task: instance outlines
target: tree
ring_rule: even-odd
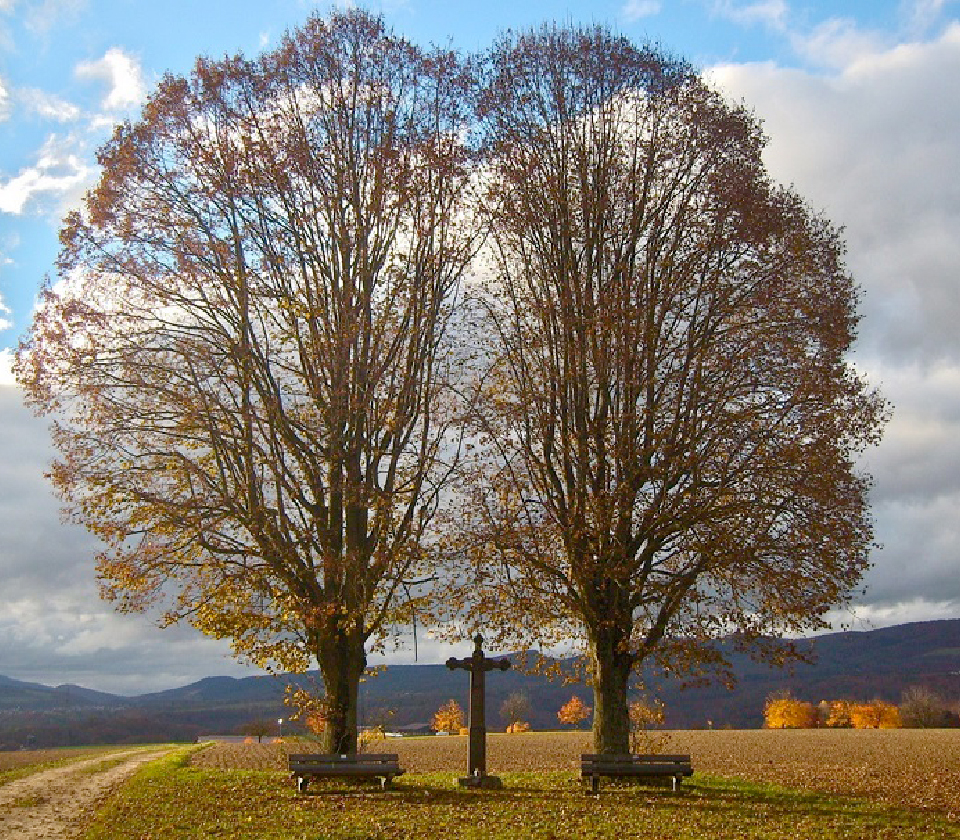
[[[665,719],[665,707],[663,702],[658,700],[650,701],[640,699],[630,702],[628,709],[630,725],[630,748],[632,753],[663,753],[669,739],[664,734],[654,735],[651,731],[651,727],[662,725]]]
[[[903,727],[908,728],[932,728],[955,727],[957,723],[957,717],[948,709],[947,704],[939,694],[924,686],[912,686],[904,691],[899,709]]]
[[[866,496],[869,481],[854,470],[854,454],[878,439],[887,408],[843,358],[855,335],[857,288],[842,266],[843,245],[836,230],[809,211],[795,192],[772,183],[762,164],[763,136],[758,122],[742,107],[729,105],[686,66],[600,29],[545,29],[502,37],[494,50],[480,108],[489,160],[488,202],[493,270],[484,293],[489,313],[489,367],[475,488],[462,517],[472,521],[479,609],[511,619],[518,644],[583,638],[594,688],[594,740],[598,753],[628,751],[627,681],[644,661],[675,671],[725,664],[713,639],[727,635],[758,658],[779,662],[798,651],[775,638],[823,627],[825,611],[846,599],[866,567],[872,534]]]
[[[641,730],[653,725],[660,725],[664,723],[665,717],[665,709],[662,701],[651,702],[643,700],[634,700],[629,705],[629,715],[632,730]]]
[[[798,700],[787,697],[769,698],[765,705],[764,711],[765,729],[798,729],[815,728],[818,720],[816,707],[810,702]]]
[[[502,703],[499,710],[501,719],[505,722],[505,726],[510,727],[517,723],[526,721],[529,718],[531,709],[530,701],[527,695],[521,692],[516,692],[509,695]]]
[[[327,708],[324,750],[355,752],[357,690],[367,651],[396,622],[406,621],[424,590],[412,585],[430,561],[432,520],[457,442],[451,431],[452,394],[444,385],[453,369],[447,331],[459,278],[471,256],[476,227],[463,222],[471,159],[463,145],[467,73],[451,52],[424,52],[386,30],[382,20],[356,10],[310,20],[260,59],[199,60],[189,77],[165,76],[137,122],[120,126],[99,154],[101,181],[63,226],[58,286],[46,289],[30,333],[18,350],[18,375],[36,411],[55,417],[54,439],[61,456],[51,475],[71,514],[106,542],[97,567],[105,596],[127,611],[166,602],[166,621],[187,620],[206,634],[232,640],[234,652],[260,665],[303,672],[315,658],[323,678]]]
[[[824,713],[820,715],[824,726],[831,728],[848,728],[852,727],[851,712],[854,704],[851,701],[841,700],[839,701],[825,701],[820,706],[825,706]]]
[[[853,728],[858,729],[892,729],[901,727],[900,712],[896,705],[882,700],[875,700],[870,702],[854,703],[850,709],[850,717]]]
[[[316,709],[303,714],[304,723],[309,731],[322,740],[323,740],[329,728],[329,720],[327,716],[323,711]]]
[[[452,699],[440,707],[433,717],[431,725],[434,730],[438,732],[446,732],[452,734],[458,733],[464,726],[464,717],[462,709],[456,701]]]
[[[258,743],[262,741],[264,736],[268,736],[276,729],[276,725],[266,720],[258,719],[246,723],[239,727],[239,734],[257,738]]]
[[[561,723],[576,727],[590,716],[592,709],[585,704],[578,696],[574,695],[557,713],[558,718]]]

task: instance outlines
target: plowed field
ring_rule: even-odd
[[[695,771],[779,784],[789,787],[862,797],[897,805],[941,811],[960,821],[960,730],[761,730],[753,731],[671,731],[665,751],[690,752]],[[490,772],[561,770],[576,771],[581,753],[592,751],[590,737],[585,733],[556,733],[492,734],[488,736],[487,763]],[[399,753],[401,766],[411,773],[466,770],[467,746],[464,736],[387,739],[368,746],[366,751]],[[197,753],[193,763],[207,767],[285,770],[285,752],[308,752],[316,749],[308,743],[295,741],[284,744],[216,744]]]

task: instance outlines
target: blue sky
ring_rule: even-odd
[[[755,108],[771,138],[765,161],[775,179],[795,185],[812,206],[846,229],[849,267],[863,288],[863,321],[854,360],[894,403],[895,415],[882,445],[866,455],[863,466],[873,473],[878,547],[855,611],[836,618],[859,628],[960,615],[960,245],[960,0],[864,0],[860,2],[803,2],[799,0],[609,0],[601,2],[385,0],[366,7],[382,13],[397,31],[420,43],[450,44],[463,51],[483,50],[500,32],[549,22],[606,23],[638,41],[652,40],[695,64],[722,92]],[[220,645],[187,630],[157,630],[147,619],[118,616],[97,599],[93,568],[96,545],[83,531],[59,521],[56,504],[41,474],[51,455],[44,425],[24,409],[9,370],[9,354],[28,325],[37,289],[56,259],[59,220],[97,179],[96,150],[118,120],[133,117],[163,72],[187,73],[198,54],[259,53],[313,11],[331,7],[299,0],[0,0],[0,675],[55,684],[67,681],[128,694],[176,685],[212,673],[241,673]],[[420,641],[421,658],[445,659],[453,650]]]

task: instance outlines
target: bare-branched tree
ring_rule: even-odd
[[[494,246],[487,299],[490,315],[490,369],[474,493],[463,515],[473,521],[480,607],[513,623],[518,642],[583,637],[592,667],[595,742],[598,752],[629,752],[628,680],[643,662],[675,668],[723,665],[713,639],[731,634],[757,655],[777,660],[790,651],[763,639],[821,627],[826,610],[843,602],[867,566],[872,534],[867,505],[868,480],[854,470],[856,453],[878,439],[887,408],[844,357],[855,335],[857,288],[842,265],[842,243],[835,228],[812,213],[792,190],[771,183],[760,157],[765,142],[756,119],[709,89],[689,67],[604,30],[549,28],[503,37],[492,53],[481,109],[489,161],[488,209]]]
[[[445,386],[458,356],[449,352],[447,328],[461,275],[472,254],[476,226],[463,221],[472,165],[466,146],[468,69],[449,51],[424,52],[388,31],[381,20],[359,10],[315,17],[259,59],[199,60],[189,77],[164,77],[135,124],[122,125],[100,152],[101,181],[64,225],[58,283],[47,290],[18,357],[18,376],[38,412],[53,416],[60,457],[51,474],[71,513],[107,544],[98,563],[104,594],[126,611],[164,602],[168,621],[185,620],[211,636],[230,639],[237,654],[262,665],[301,671],[317,660],[325,687],[326,750],[355,752],[357,693],[368,646],[409,615],[410,600],[425,590],[405,586],[431,564],[431,524],[456,445],[456,404]]]

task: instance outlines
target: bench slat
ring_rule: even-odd
[[[337,764],[320,762],[304,762],[302,763],[293,763],[289,766],[291,770],[306,771],[310,772],[319,771],[329,771],[334,772],[345,771],[352,771],[376,774],[388,770],[399,771],[399,764],[393,764],[361,765]]]
[[[690,754],[581,754],[581,761],[585,762],[590,761],[638,762],[649,761],[676,761],[689,763],[691,758]]]
[[[689,754],[581,754],[581,777],[591,781],[591,791],[599,792],[599,781],[601,776],[616,777],[652,777],[671,778],[674,791],[683,777],[693,775]]]
[[[344,755],[336,754],[288,754],[288,761],[311,761],[315,760],[332,762],[351,763],[392,762],[397,762],[399,758],[398,754],[369,754]]]
[[[365,777],[380,778],[383,789],[387,787],[395,776],[404,774],[398,763],[399,758],[397,754],[376,754],[369,753],[350,755],[326,754],[288,754],[289,769],[297,779],[298,791],[303,792],[312,777]]]
[[[397,758],[373,761],[356,761],[336,759],[331,759],[323,757],[312,757],[297,759],[290,757],[289,762],[289,768],[304,768],[357,769],[375,771],[391,767],[399,767]]]

